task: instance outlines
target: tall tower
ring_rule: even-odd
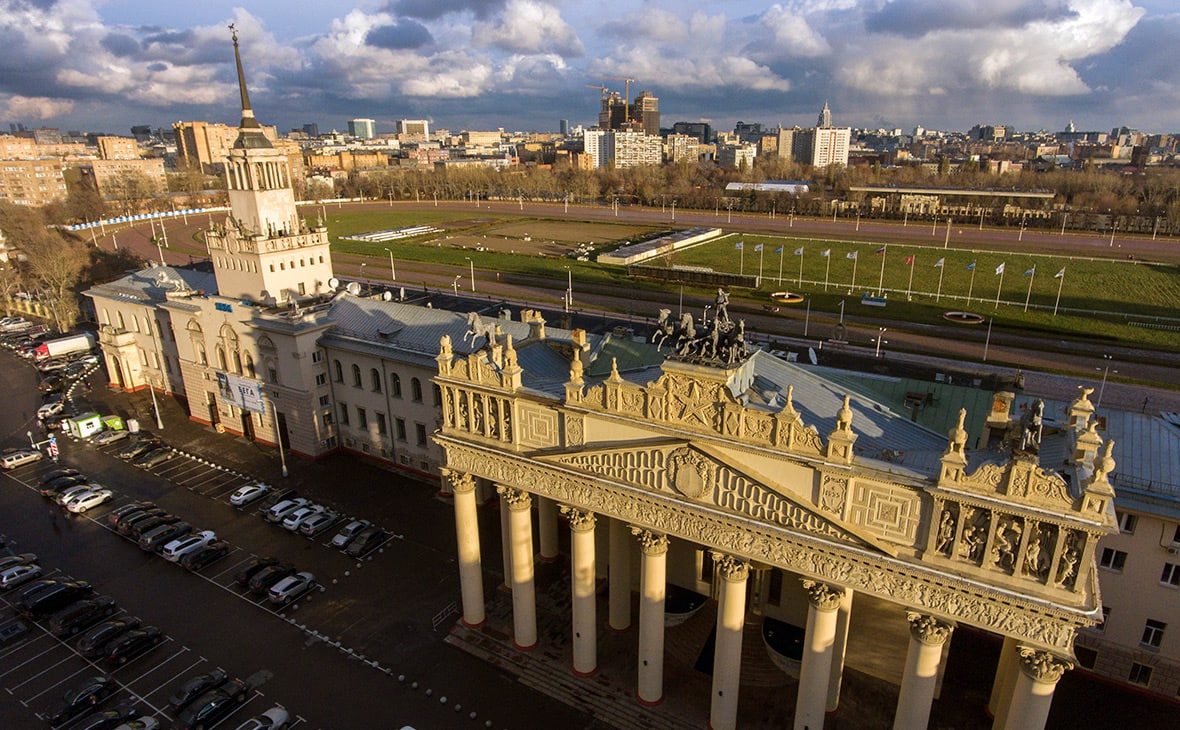
[[[206,239],[213,262],[219,293],[224,296],[273,305],[312,296],[326,289],[332,268],[326,227],[308,228],[296,210],[289,163],[285,153],[275,149],[265,135],[251,108],[241,60],[236,29],[231,26],[242,108],[237,138],[227,156],[226,181],[231,211],[224,224],[218,224],[206,232]]]
[[[648,91],[643,91],[635,98],[631,113],[631,118],[640,124],[644,133],[648,135],[658,136],[660,132],[660,122],[659,99]]]
[[[831,127],[832,125],[831,112],[827,101],[826,101],[819,115],[817,123],[817,127],[822,128]]]

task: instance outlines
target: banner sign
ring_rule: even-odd
[[[244,378],[230,373],[217,373],[219,386],[223,399],[243,410],[259,413],[265,413],[265,407],[263,397],[263,385],[260,381]]]

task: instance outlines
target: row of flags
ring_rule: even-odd
[[[914,265],[916,260],[915,254],[905,257],[904,263],[908,265]],[[1006,262],[998,265],[995,270],[995,275],[1000,275],[1005,272]],[[858,251],[846,252],[846,258],[850,260],[858,259]],[[945,266],[945,258],[940,258],[933,266],[938,269]],[[1024,272],[1024,276],[1034,276],[1036,269],[1035,265]],[[873,255],[885,255],[887,246],[876,249]],[[800,247],[794,250],[794,255],[801,257],[804,253],[804,247]],[[971,262],[964,267],[969,271],[974,271],[976,267],[976,262]],[[1062,278],[1065,274],[1065,266],[1055,274],[1054,278]],[[831,249],[826,249],[820,252],[820,257],[830,257]],[[738,241],[735,245],[735,250],[743,250],[743,243]],[[760,253],[763,249],[762,244],[757,244],[753,250]],[[775,249],[774,253],[782,254],[784,250],[781,246]]]

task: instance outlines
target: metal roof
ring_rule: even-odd
[[[207,294],[217,294],[216,276],[212,272],[189,267],[153,266],[126,275],[113,281],[94,285],[86,293],[91,296],[138,301],[144,303],[165,301],[167,292],[187,291],[202,291]]]

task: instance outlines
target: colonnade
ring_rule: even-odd
[[[637,543],[640,550],[639,603],[636,700],[643,705],[657,706],[664,697],[664,639],[668,536],[647,528],[609,519],[608,628],[621,632],[631,628],[631,553]],[[794,719],[795,730],[820,730],[826,713],[836,710],[846,650],[852,592],[837,585],[804,578],[808,605],[805,637]],[[542,538],[549,529],[544,523],[552,518],[553,531],[541,544],[548,543],[556,557],[556,516],[558,509],[566,516],[570,531],[572,674],[585,678],[597,672],[596,532],[601,516],[574,505],[559,505],[538,496]],[[718,577],[716,637],[709,723],[714,730],[728,730],[737,726],[743,636],[751,562],[740,556],[711,551]],[[1072,663],[1049,652],[1006,638],[988,707],[995,719],[994,727],[1001,730],[1033,730],[1044,727],[1056,683]],[[532,510],[534,496],[516,487],[496,485],[501,499],[505,574],[512,596],[514,646],[525,652],[537,646]],[[894,723],[897,730],[927,727],[946,643],[956,626],[944,618],[907,610],[910,636]],[[485,614],[475,480],[470,475],[448,472],[453,491],[457,535],[463,624],[472,628],[484,624]]]

